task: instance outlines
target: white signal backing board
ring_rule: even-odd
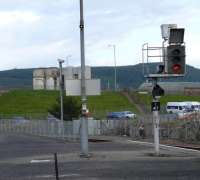
[[[75,80],[65,80],[66,96],[81,96],[81,80],[77,79]],[[100,95],[101,93],[100,83],[100,79],[86,79],[86,93],[87,97],[89,95]]]

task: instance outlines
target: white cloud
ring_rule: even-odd
[[[163,23],[176,23],[180,26],[186,28],[185,38],[187,47],[187,63],[200,67],[198,56],[198,45],[200,38],[199,32],[200,26],[199,20],[200,18],[200,0],[178,0],[174,1],[170,0],[142,0],[138,1],[128,0],[121,1],[111,0],[84,0],[85,24],[85,35],[86,63],[90,65],[113,65],[113,54],[112,49],[107,47],[108,44],[116,44],[117,65],[122,65],[135,64],[141,62],[141,44],[148,42],[153,45],[161,45],[162,39],[161,40],[160,25]],[[1,63],[0,69],[19,67],[57,66],[57,58],[64,58],[71,53],[70,65],[76,65],[80,64],[79,20],[79,1],[69,0],[29,0],[27,4],[27,0],[0,0],[0,46],[1,56],[5,61]]]
[[[0,26],[11,25],[15,25],[17,23],[32,23],[40,20],[40,16],[37,15],[31,12],[27,11],[2,11],[4,12],[0,12]]]

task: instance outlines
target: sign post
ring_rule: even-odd
[[[154,142],[155,154],[158,156],[160,154],[159,145],[159,110],[158,106],[159,102],[157,99],[153,99],[152,104],[153,120],[154,136]]]
[[[164,95],[164,91],[157,83],[157,78],[153,78],[152,81],[153,79],[153,83],[152,98],[153,96],[152,104],[152,108],[151,106],[153,116],[153,120],[154,136],[154,141],[155,153],[158,157],[160,153],[159,142],[159,123],[160,119],[159,117],[160,105],[159,98]]]

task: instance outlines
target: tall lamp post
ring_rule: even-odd
[[[64,135],[64,129],[63,114],[63,94],[64,84],[62,76],[62,65],[64,62],[64,60],[60,59],[58,59],[59,65],[60,74],[59,72],[60,82],[59,80],[60,88],[60,110],[61,118],[60,118],[62,125],[63,137]]]
[[[84,33],[84,24],[83,7],[83,0],[80,0],[80,38],[80,42],[81,60],[81,100],[82,104],[81,117],[80,137],[81,145],[81,152],[80,156],[83,157],[87,157],[89,156],[88,143],[88,130],[87,113],[87,99],[86,92],[85,67],[85,50]]]
[[[113,52],[114,64],[114,90],[117,91],[117,75],[116,62],[116,45],[112,44],[114,45],[108,45],[108,47],[112,47],[113,48]]]
[[[72,55],[68,55],[67,57],[66,55],[66,63],[68,67],[69,65],[69,58],[73,56]]]

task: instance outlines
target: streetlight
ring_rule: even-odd
[[[80,27],[79,25],[80,31],[80,42],[81,60],[81,98],[82,106],[81,117],[80,136],[81,148],[81,152],[80,156],[83,157],[87,157],[89,156],[88,143],[88,132],[87,113],[87,102],[86,89],[85,70],[85,49],[84,30],[84,25],[83,6],[83,0],[80,0]]]
[[[108,45],[108,47],[112,47],[113,48],[113,52],[114,64],[114,88],[116,92],[117,88],[117,76],[116,63],[116,45],[112,44],[113,45]]]
[[[66,55],[66,63],[68,67],[69,65],[69,58],[73,56],[72,55],[68,55],[67,57]]]
[[[62,125],[63,137],[64,135],[64,129],[63,114],[63,93],[64,85],[62,71],[62,65],[64,62],[64,60],[60,59],[58,59],[60,74],[59,72],[60,82],[59,80],[60,84],[59,82],[60,86],[60,110],[61,108],[60,112],[61,116],[60,118]]]

